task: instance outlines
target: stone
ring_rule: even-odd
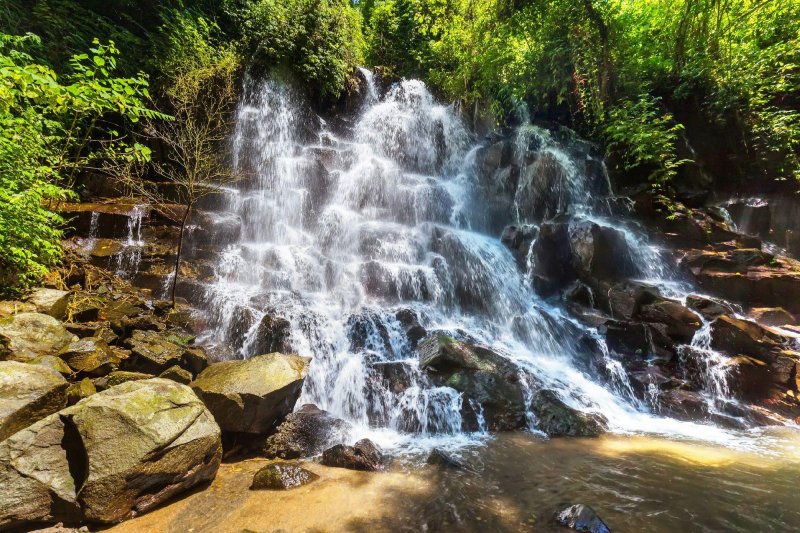
[[[59,320],[64,320],[67,315],[67,310],[71,293],[68,291],[46,288],[37,288],[27,298],[28,303],[34,305],[37,312],[49,315]]]
[[[12,360],[24,362],[45,355],[57,355],[59,351],[69,344],[77,340],[77,337],[67,331],[62,323],[51,316],[39,313],[20,313],[10,317],[0,320],[0,360]]]
[[[209,359],[207,354],[203,348],[197,347],[192,347],[185,350],[183,354],[182,367],[190,371],[195,376],[207,367],[209,366]]]
[[[537,428],[551,437],[566,436],[575,436],[596,437],[604,432],[606,422],[604,418],[596,414],[587,414],[570,407],[560,399],[556,393],[550,390],[541,390],[535,394],[531,404],[531,409],[537,418]]]
[[[54,369],[66,378],[71,377],[74,373],[64,360],[56,356],[41,356],[27,361],[28,364],[41,365]]]
[[[135,330],[131,336],[126,342],[131,351],[131,357],[126,361],[125,368],[131,370],[139,371],[152,374],[158,374],[175,365],[180,365],[185,351],[184,347],[169,340],[160,332],[149,330]]]
[[[94,395],[43,419],[0,443],[0,528],[29,525],[36,522],[93,522],[109,524],[146,512],[174,496],[214,477],[221,461],[221,437],[219,428],[206,408],[187,386],[155,377],[149,380],[125,383]]]
[[[66,392],[68,405],[73,405],[97,392],[95,385],[89,378],[84,378],[80,381],[72,384],[68,387]]]
[[[0,301],[0,319],[9,317],[19,313],[32,312],[36,312],[36,308],[33,304],[26,302],[7,300]]]
[[[569,236],[575,270],[580,278],[586,280],[596,279],[612,281],[618,281],[634,277],[638,274],[638,270],[634,262],[624,234],[615,228],[599,225],[590,221],[580,221],[569,224]]]
[[[417,344],[427,335],[427,331],[420,323],[418,315],[415,311],[406,308],[398,310],[395,314],[395,317],[401,325],[411,347],[416,348]]]
[[[526,422],[527,403],[525,386],[521,381],[520,370],[512,361],[484,346],[472,345],[444,335],[432,334],[422,341],[418,346],[420,368],[426,371],[436,385],[451,387],[463,395],[462,418],[467,429],[478,429],[478,417],[482,415],[488,429],[495,431],[525,428]]]
[[[695,295],[689,295],[686,300],[686,306],[702,316],[707,320],[713,320],[724,314],[734,314],[734,310],[732,306],[725,302],[711,298]]]
[[[118,370],[112,372],[105,376],[97,379],[94,382],[97,389],[104,390],[126,382],[143,380],[151,378],[155,376],[146,373]]]
[[[694,312],[677,302],[665,300],[642,306],[638,314],[640,319],[646,322],[664,324],[666,328],[665,334],[676,342],[683,344],[690,343],[696,332],[702,325],[702,319]]]
[[[101,339],[93,338],[84,338],[71,343],[60,351],[58,355],[74,370],[80,374],[94,376],[103,376],[118,368],[121,360],[119,356]]]
[[[193,379],[192,373],[185,369],[184,369],[177,365],[174,365],[163,372],[158,376],[166,379],[170,379],[179,383],[186,384],[190,384]]]
[[[426,464],[437,466],[442,468],[457,469],[465,468],[464,463],[459,459],[435,447],[430,453],[426,460]]]
[[[351,469],[351,470],[372,471],[378,471],[383,469],[383,456],[379,447],[368,439],[362,439],[352,446],[341,444],[336,445],[324,451],[322,457],[322,464],[327,466]]]
[[[300,393],[308,370],[308,359],[295,355],[272,353],[255,356],[245,360],[226,361],[212,364],[200,373],[191,386],[213,414],[223,431],[262,434],[266,434],[291,412]]]
[[[568,507],[558,513],[556,518],[558,523],[563,526],[580,532],[591,533],[611,533],[611,529],[607,526],[592,508],[586,505],[581,504],[577,504]]]
[[[777,326],[794,325],[798,323],[794,316],[786,311],[785,309],[779,307],[777,308],[754,308],[750,310],[749,315],[758,323],[768,326]]]
[[[352,428],[349,423],[336,417],[312,404],[305,404],[299,410],[288,415],[273,434],[266,439],[262,451],[265,457],[271,458],[294,459],[315,456],[334,443],[343,441]]]
[[[65,407],[67,402],[67,382],[61,374],[47,366],[27,364],[14,361],[0,362],[0,441],[8,437],[27,426]]]
[[[290,337],[291,333],[291,324],[285,318],[266,315],[261,319],[256,332],[256,339],[253,348],[254,352],[260,354],[277,352],[284,353],[291,353]]]
[[[774,362],[777,352],[779,352],[786,339],[754,322],[724,315],[715,320],[711,325],[711,347],[731,355],[738,355],[742,354],[752,356],[768,363]]]
[[[297,465],[283,462],[278,462],[267,465],[261,469],[254,475],[250,490],[284,490],[299,487],[307,484],[319,479],[318,475]]]

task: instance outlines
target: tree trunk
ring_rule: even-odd
[[[192,207],[192,203],[188,203],[182,218],[180,227],[177,250],[174,269],[173,282],[171,292],[171,299],[172,307],[174,310],[176,303],[176,289],[178,280],[181,257],[183,245],[183,241],[186,224]]]

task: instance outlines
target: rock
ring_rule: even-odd
[[[689,295],[686,300],[686,306],[701,315],[707,320],[713,320],[724,314],[734,314],[735,311],[732,306],[725,302],[718,300],[696,295]]]
[[[66,392],[68,405],[73,405],[97,392],[97,390],[93,382],[89,378],[85,378],[80,381],[72,384],[68,387]]]
[[[395,317],[402,327],[411,347],[416,348],[417,344],[428,334],[424,327],[420,324],[418,316],[416,312],[410,309],[400,309],[395,313]]]
[[[776,326],[793,325],[797,323],[795,317],[782,308],[778,307],[779,308],[754,308],[750,310],[749,315],[758,323],[769,326]]]
[[[278,427],[275,433],[267,438],[262,451],[267,458],[293,459],[313,456],[320,453],[334,442],[342,442],[351,429],[350,424],[311,404],[305,404],[297,411],[288,415]]]
[[[577,504],[566,508],[558,513],[557,518],[557,522],[561,525],[580,532],[593,533],[611,533],[610,529],[602,520],[591,507],[581,504]]]
[[[596,279],[612,281],[618,281],[636,276],[638,270],[634,263],[624,234],[615,228],[599,225],[590,221],[572,222],[569,227],[569,235],[574,267],[581,279],[587,280]]]
[[[308,360],[299,356],[271,353],[252,357],[246,360],[226,361],[213,364],[201,372],[191,386],[212,412],[223,431],[265,434],[291,412],[300,393],[308,368]]]
[[[163,372],[158,376],[166,379],[170,379],[179,383],[186,384],[190,384],[193,379],[192,373],[176,365],[174,365]]]
[[[564,436],[579,436],[596,437],[605,431],[605,421],[601,416],[594,414],[587,414],[567,406],[552,390],[540,390],[534,397],[531,404],[531,409],[538,419],[536,427],[551,437]]]
[[[36,308],[33,304],[26,302],[5,300],[0,302],[0,319],[9,317],[19,313],[23,313],[36,312]]]
[[[708,404],[703,396],[697,392],[680,389],[672,389],[660,393],[658,399],[658,409],[661,414],[684,420],[697,420],[704,417],[707,413]]]
[[[488,428],[495,431],[525,428],[527,407],[525,386],[521,382],[519,369],[512,361],[486,347],[469,344],[447,336],[434,334],[429,336],[419,344],[420,367],[428,373],[436,384],[450,387],[463,394],[462,418],[468,429],[477,429],[479,410],[482,415]]]
[[[68,310],[68,316],[70,321],[79,323],[86,322],[97,322],[100,318],[100,314],[102,310],[107,304],[107,300],[101,296],[87,293],[75,293],[71,299]]]
[[[198,374],[204,369],[209,366],[209,361],[208,356],[203,348],[197,347],[186,349],[183,354],[183,359],[182,366],[196,376]]]
[[[426,461],[428,465],[433,465],[444,468],[461,469],[465,467],[464,463],[459,459],[448,454],[437,448],[434,448],[429,455]]]
[[[646,322],[664,324],[666,327],[666,335],[675,341],[682,344],[690,343],[695,333],[702,325],[702,319],[692,311],[677,302],[666,300],[642,306],[638,314],[640,319]]]
[[[291,336],[291,325],[286,319],[269,315],[265,315],[260,322],[256,334],[256,340],[253,346],[254,353],[263,354],[276,352],[285,353],[291,353],[290,334]]]
[[[126,382],[143,380],[152,378],[155,376],[149,374],[137,372],[125,371],[117,370],[119,371],[114,371],[105,376],[95,380],[95,386],[100,390],[104,390]]]
[[[20,313],[10,317],[0,320],[0,360],[27,361],[43,355],[55,355],[66,346],[78,339],[64,328],[63,324],[56,319],[48,315],[37,313]]]
[[[28,364],[41,365],[51,368],[55,370],[65,377],[71,377],[74,372],[64,360],[56,356],[41,356],[27,361]]]
[[[175,365],[180,365],[185,351],[183,347],[167,339],[160,332],[147,330],[136,330],[126,342],[131,351],[131,357],[127,360],[124,368],[154,374],[158,374]]]
[[[91,396],[77,404],[52,415],[0,442],[0,528],[28,525],[34,522],[79,521],[113,523],[147,511],[193,486],[213,479],[221,459],[220,431],[212,416],[188,387],[167,380],[155,378],[150,380],[126,383]]]
[[[117,369],[120,363],[121,359],[104,341],[94,338],[84,338],[71,343],[60,351],[58,355],[74,370],[79,373],[84,375],[99,376],[105,375]]]
[[[305,485],[319,479],[318,475],[294,464],[282,462],[270,464],[262,468],[255,474],[249,490],[284,490],[294,488]]]
[[[635,281],[625,281],[618,284],[597,286],[594,292],[599,307],[609,313],[611,317],[620,320],[631,320],[637,316],[641,307],[663,300],[657,288],[646,283]]]
[[[530,248],[530,252],[532,268],[531,273],[535,289],[543,296],[549,296],[559,291],[576,279],[577,274],[574,268],[570,244],[568,223],[549,222],[541,225],[537,237]]]
[[[70,292],[55,289],[45,288],[40,288],[34,290],[27,299],[28,303],[34,305],[37,312],[49,315],[59,320],[64,320],[67,315],[67,310],[70,299]]]
[[[508,248],[521,268],[527,268],[527,256],[531,246],[538,233],[537,227],[532,225],[508,225],[503,230],[500,239],[501,243]]]
[[[14,361],[0,362],[0,441],[29,425],[65,407],[67,400],[66,392],[68,384],[62,375],[47,366],[26,364]]]
[[[780,336],[753,322],[724,315],[715,320],[711,325],[711,346],[730,355],[738,355],[742,354],[752,356],[768,363],[772,363],[786,340]]]
[[[368,439],[362,439],[353,446],[339,444],[324,451],[322,457],[322,464],[327,466],[345,468],[354,470],[369,471],[377,471],[383,469],[383,456],[381,450],[373,442]]]

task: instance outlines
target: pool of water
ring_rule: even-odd
[[[311,461],[304,464],[322,477],[308,486],[282,492],[248,490],[253,473],[269,461],[257,459],[223,465],[216,480],[209,486],[153,512],[112,528],[112,532],[160,532],[389,531],[560,531],[553,518],[557,510],[575,502],[591,505],[614,531],[663,532],[690,531],[792,531],[800,529],[800,492],[796,489],[800,473],[800,431],[783,428],[753,436],[762,446],[758,449],[741,449],[643,436],[607,436],[597,439],[541,439],[526,433],[501,434],[478,445],[461,448],[458,453],[468,468],[460,470],[445,470],[425,464],[424,454],[408,454],[395,458],[386,472],[368,473],[328,468]]]

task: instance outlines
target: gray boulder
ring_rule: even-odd
[[[60,321],[48,315],[37,313],[20,313],[0,320],[0,360],[11,360],[25,362],[46,355],[55,355],[68,344],[78,340],[76,336],[68,332]]]
[[[245,360],[226,361],[213,364],[201,372],[191,386],[213,414],[223,431],[262,434],[266,434],[291,412],[300,394],[308,369],[308,359],[292,354],[271,353],[255,356]]]
[[[71,292],[48,288],[40,288],[33,291],[27,299],[28,303],[34,305],[37,312],[49,315],[59,320],[65,320],[67,313]]]
[[[113,523],[147,511],[175,495],[214,477],[221,461],[221,437],[219,428],[206,408],[187,386],[163,379],[154,379],[126,383],[89,397],[79,403],[51,415],[0,443],[0,529],[37,523],[86,521],[104,523]]]
[[[10,361],[0,362],[0,441],[35,422],[65,407],[67,402],[66,392],[68,384],[64,377],[55,370],[42,365],[34,365]]]
[[[275,433],[267,438],[263,450],[264,455],[269,458],[293,459],[317,455],[336,441],[342,441],[351,428],[350,424],[311,404],[305,404],[297,411],[288,415],[284,421],[279,425]]]

